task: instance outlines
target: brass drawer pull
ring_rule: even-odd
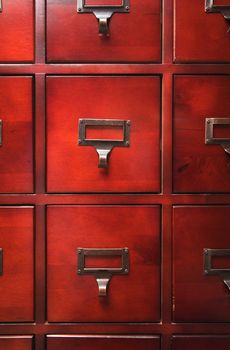
[[[2,0],[0,0],[0,11],[1,13],[3,9],[2,6]]]
[[[230,118],[206,118],[205,123],[205,144],[217,144],[221,145],[224,149],[226,153],[230,155],[230,138],[215,138],[213,134],[214,132],[214,125],[230,125]]]
[[[230,267],[229,269],[219,268],[213,268],[212,265],[212,258],[215,257],[230,257],[230,249],[211,249],[205,248],[203,252],[204,258],[204,274],[207,275],[220,275],[224,283],[227,287],[230,293]]]
[[[214,0],[205,0],[205,11],[208,13],[216,13],[220,12],[226,20],[230,20],[230,3],[227,7],[227,5],[214,5]],[[229,33],[230,29],[230,27],[228,31]]]
[[[128,147],[130,143],[130,120],[123,120],[101,119],[103,120],[97,119],[79,119],[79,123],[78,144],[81,146],[93,146],[95,147],[99,157],[99,161],[98,168],[108,168],[108,157],[113,147]],[[86,138],[86,126],[119,127],[123,129],[123,140],[91,139]]]
[[[99,34],[105,35],[109,35],[109,28],[108,24],[109,20],[115,12],[124,13],[128,13],[130,8],[129,0],[123,0],[121,5],[113,6],[106,5],[104,6],[99,5],[91,6],[86,4],[86,0],[77,0],[77,10],[79,14],[88,13],[93,13],[96,17],[99,23]]]
[[[113,274],[120,275],[124,275],[129,273],[129,252],[128,248],[116,248],[108,249],[102,248],[98,249],[90,248],[78,248],[77,251],[78,271],[77,269],[79,275],[85,275],[87,274],[94,275],[98,284],[99,296],[107,296],[107,290],[109,283],[111,279]],[[88,256],[101,257],[108,256],[113,257],[117,256],[121,256],[121,267],[116,268],[102,267],[98,268],[90,267],[85,267],[85,257]]]

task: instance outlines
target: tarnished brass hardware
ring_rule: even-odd
[[[204,258],[204,274],[207,275],[220,275],[220,276],[230,292],[230,268],[228,269],[214,268],[212,266],[212,258],[215,257],[230,257],[230,249],[211,249],[205,248],[203,252]]]
[[[205,121],[205,144],[218,144],[222,146],[226,153],[230,155],[230,138],[215,138],[213,135],[214,124],[215,125],[230,125],[230,118],[206,118]]]
[[[123,0],[121,5],[112,6],[108,5],[103,6],[99,5],[93,6],[86,5],[86,1],[84,0],[77,0],[77,10],[79,14],[88,13],[93,13],[96,17],[99,23],[99,34],[105,35],[109,35],[109,27],[108,23],[110,19],[115,12],[124,13],[128,13],[130,9],[130,7],[129,0]]]
[[[0,275],[4,274],[3,273],[3,250],[4,249],[0,248]]]
[[[77,268],[78,274],[83,275],[87,274],[95,276],[98,286],[99,296],[107,296],[107,291],[109,283],[111,279],[114,274],[119,275],[125,275],[129,273],[129,252],[128,248],[112,248],[107,249],[103,248],[98,249],[90,248],[77,248]],[[96,268],[85,267],[85,257],[87,256],[101,257],[108,256],[121,256],[121,267],[115,268],[104,267]]]
[[[230,20],[230,0],[228,6],[224,5],[215,5],[214,2],[216,0],[205,0],[205,11],[208,13],[221,13],[226,20]],[[228,32],[230,31],[230,28],[229,27]]]
[[[0,11],[1,13],[3,9],[2,4],[2,0],[0,0]]]
[[[98,167],[101,168],[108,168],[108,157],[113,147],[128,147],[130,144],[130,121],[128,120],[97,119],[79,119],[79,123],[78,144],[81,146],[94,146],[98,154],[99,158],[99,162]],[[123,140],[117,140],[95,139],[86,139],[86,126],[96,126],[121,127],[123,130]]]

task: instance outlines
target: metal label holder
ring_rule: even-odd
[[[94,146],[98,154],[99,158],[99,162],[98,167],[101,168],[108,168],[108,157],[113,147],[128,147],[130,144],[130,120],[123,120],[101,119],[103,120],[97,119],[79,119],[79,123],[78,144],[81,146]],[[123,128],[123,140],[118,140],[96,139],[86,139],[86,126],[99,126],[119,127]]]
[[[99,23],[99,34],[105,35],[109,35],[109,28],[108,24],[109,20],[115,12],[122,13],[128,13],[130,8],[130,5],[129,0],[123,0],[121,5],[113,6],[108,5],[102,6],[101,5],[91,6],[86,5],[86,0],[77,0],[77,11],[79,14],[88,13],[93,13],[96,17]]]
[[[205,0],[205,11],[208,13],[221,13],[226,20],[230,20],[230,5],[215,5],[214,2],[216,0]],[[229,27],[228,32],[230,31],[230,28]]]
[[[99,296],[107,296],[107,288],[111,279],[114,274],[119,275],[127,275],[129,272],[129,252],[128,248],[116,248],[108,249],[102,248],[98,249],[90,248],[77,248],[77,271],[79,275],[95,275],[98,286],[99,292]],[[85,267],[85,256],[93,256],[97,257],[104,256],[121,256],[121,260],[122,264],[121,267],[115,268],[103,267],[99,268],[95,268]]]
[[[213,136],[214,132],[214,125],[230,125],[230,118],[206,118],[205,121],[205,144],[211,145],[209,144],[217,144],[221,145],[224,149],[226,153],[230,155],[230,138],[216,138]]]

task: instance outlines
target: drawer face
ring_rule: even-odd
[[[152,61],[159,62],[161,58],[161,0],[147,0],[143,3],[138,0],[134,0],[130,1],[130,13],[114,13],[109,21],[109,31],[110,35],[98,35],[99,25],[94,13],[81,13],[77,12],[77,0],[64,1],[60,0],[47,0],[47,57],[49,62],[93,62],[97,61],[102,62],[121,62]],[[87,0],[85,4],[90,5],[97,4],[103,6],[111,4],[118,5],[122,1],[116,0],[112,2],[108,0],[91,1]]]
[[[229,271],[230,267],[230,224],[229,220],[230,210],[230,206],[183,206],[181,207],[174,207],[173,214],[173,296],[174,300],[173,311],[173,320],[177,322],[230,322],[230,313],[228,279],[230,275]]]
[[[49,206],[47,214],[48,236],[48,321],[53,322],[145,322],[157,321],[160,317],[160,208],[156,206],[141,207],[131,206]],[[119,248],[128,248],[129,254],[129,266],[127,274],[112,274],[106,296],[99,296],[99,290],[96,280],[96,275],[92,273],[78,274],[78,248],[110,249]],[[86,268],[119,268],[124,266],[115,252],[109,256],[86,256],[84,264]],[[104,277],[99,273],[98,278]]]
[[[33,207],[0,207],[0,249],[1,247],[0,262],[1,269],[0,278],[0,322],[12,322],[33,321],[33,272],[34,268],[33,255]]]
[[[120,349],[121,350],[126,350],[141,349],[143,348],[147,350],[160,350],[160,337],[156,336],[115,336],[111,335],[101,336],[93,336],[89,335],[85,336],[60,335],[51,335],[47,337],[47,350],[59,350],[64,349],[73,350],[77,349],[86,350],[90,349],[95,350],[105,350],[109,349],[114,350]]]
[[[230,192],[230,156],[224,149],[220,142],[217,144],[205,144],[206,132],[209,128],[206,119],[215,118],[228,121],[228,124],[224,125],[217,124],[213,126],[213,134],[214,138],[225,138],[230,140],[230,101],[229,96],[230,80],[230,76],[176,76],[174,85],[175,91],[174,130],[174,150],[173,155],[174,171],[174,192]]]
[[[48,148],[47,165],[48,179],[47,192],[160,192],[160,77],[154,77],[48,77],[47,86],[47,104],[48,122],[47,126]],[[95,146],[78,145],[79,119],[97,119],[101,122],[107,119],[130,121],[129,147],[115,146],[110,153],[108,161],[108,168],[98,168],[99,159]],[[90,127],[86,130],[86,138],[90,139],[123,140],[122,129],[116,126],[104,131],[102,126]]]
[[[229,26],[229,22],[225,19],[221,13],[205,13],[205,0],[192,0],[194,1],[186,0],[174,0],[174,17],[175,15],[174,24],[174,60],[179,63],[180,62],[229,62],[230,58],[230,36],[228,32]],[[229,0],[215,0],[213,4],[229,6]]]
[[[210,335],[202,336],[190,336],[186,335],[188,336],[177,336],[173,337],[172,346],[172,350],[201,350],[205,349],[214,350],[218,349],[221,350],[225,350],[229,348],[230,346],[230,337],[228,336],[214,336]]]
[[[32,350],[33,345],[32,344],[32,336],[0,336],[0,350]]]
[[[2,0],[2,11],[0,14],[0,25],[1,39],[0,62],[29,62],[33,61],[34,57],[34,0]]]
[[[33,192],[33,150],[33,139],[32,141],[33,125],[32,118],[33,102],[32,97],[33,81],[32,77],[7,77],[0,76],[0,109],[1,131],[0,162],[0,193],[12,193]]]

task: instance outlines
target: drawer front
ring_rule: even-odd
[[[174,300],[173,311],[173,320],[177,322],[229,322],[230,318],[230,307],[229,302],[230,284],[228,278],[230,278],[230,234],[230,225],[229,220],[230,210],[229,206],[184,206],[180,207],[174,207],[173,214],[173,296]]]
[[[0,350],[32,350],[33,346],[32,341],[33,343],[33,337],[31,336],[0,336]]]
[[[132,322],[157,321],[160,317],[160,208],[156,206],[141,207],[131,206],[49,206],[47,214],[48,234],[48,320],[52,322],[60,322],[64,321],[75,322]],[[108,284],[107,295],[103,295],[102,279],[106,279],[108,274],[103,273],[104,268],[113,268],[117,269],[123,267],[127,269],[127,273],[117,273],[111,272],[111,278]],[[121,260],[121,256],[115,252],[111,252],[105,256],[101,250],[111,250],[116,249],[127,249],[126,265]],[[84,257],[84,273],[79,273],[79,247]],[[99,255],[87,256],[86,249],[100,249]],[[98,268],[97,272],[86,272],[87,268]],[[96,278],[100,280],[97,285]]]
[[[214,350],[218,349],[221,350],[225,350],[229,348],[230,344],[230,337],[228,336],[220,336],[214,335],[216,336],[210,335],[200,336],[183,335],[185,336],[174,336],[172,342],[172,350],[201,350],[205,349]]]
[[[48,192],[158,192],[160,188],[160,77],[49,77],[47,84],[47,94],[48,100],[47,104],[48,122],[47,128],[48,146]],[[98,168],[100,159],[97,153],[97,146],[79,144],[78,137],[80,127],[79,119],[88,120],[99,120],[99,126],[87,126],[85,139],[103,139],[108,141],[101,146],[102,150],[108,146],[109,140],[126,140],[129,144],[115,145],[108,156],[107,168]],[[125,139],[122,128],[118,126],[102,126],[104,120],[112,120],[125,121],[130,136]]]
[[[174,60],[179,63],[180,62],[230,62],[230,37],[228,30],[230,25],[229,21],[225,20],[223,15],[221,12],[209,13],[205,11],[205,4],[213,2],[209,0],[196,0],[192,1],[188,0],[174,0],[174,13],[175,17],[174,34],[175,38],[174,43]],[[214,6],[227,6],[230,10],[230,4],[228,0],[219,0],[217,1],[213,1]],[[211,11],[216,10],[216,8],[212,7]]]
[[[47,350],[59,350],[64,349],[73,350],[77,349],[86,350],[90,349],[95,350],[104,350],[108,349],[115,350],[119,349],[122,350],[127,350],[140,349],[144,347],[147,350],[160,350],[160,337],[156,336],[145,336],[115,335],[103,335],[97,336],[87,335],[83,336],[79,335],[48,335],[47,338]]]
[[[32,62],[34,58],[34,0],[2,0],[2,11],[0,14],[0,25],[1,39],[0,62],[6,62],[10,63],[15,62]]]
[[[33,130],[32,113],[33,108],[32,104],[33,81],[32,77],[19,77],[0,76],[0,133],[1,137],[0,156],[0,192],[5,193],[12,193],[33,192],[33,145],[32,134]]]
[[[105,62],[113,62],[160,61],[161,57],[161,0],[147,0],[143,3],[137,0],[129,1],[129,13],[125,8],[123,13],[114,13],[108,21],[109,27],[109,35],[105,34],[99,35],[99,22],[93,12],[85,14],[84,10],[77,12],[77,0],[72,0],[64,2],[60,0],[47,0],[47,53],[48,61],[53,62],[70,62],[79,61],[92,62],[96,61]],[[85,2],[86,6],[98,5],[103,6],[111,4],[117,6],[122,3],[120,0],[101,1],[87,0]]]
[[[33,275],[34,268],[33,255],[33,207],[0,207],[0,293],[0,322],[12,322],[33,321]]]
[[[174,192],[230,192],[230,141],[230,105],[229,93],[230,83],[230,76],[177,76],[175,79],[175,98],[174,121]],[[210,138],[211,142],[206,141],[210,132],[213,137]],[[213,124],[215,118],[219,120]],[[225,139],[224,141],[219,139]]]

